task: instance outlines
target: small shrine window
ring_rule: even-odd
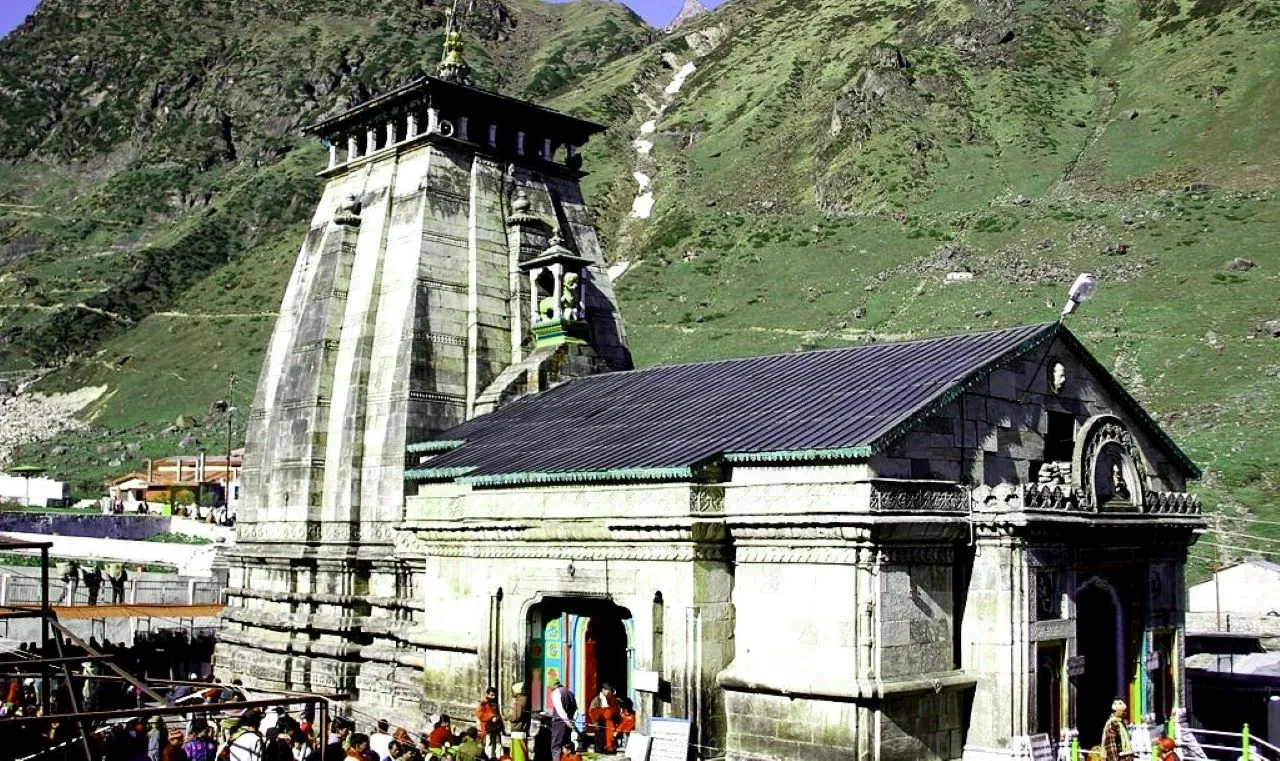
[[[1075,415],[1066,412],[1048,411],[1047,416],[1047,426],[1045,436],[1045,445],[1044,462],[1063,462],[1072,460],[1075,440]]]

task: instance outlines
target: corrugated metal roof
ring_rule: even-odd
[[[553,481],[555,474],[589,474],[594,481],[615,472],[631,481],[637,473],[675,473],[723,455],[732,461],[818,459],[825,453],[845,458],[865,457],[959,394],[967,383],[1059,334],[1084,351],[1058,322],[938,338],[690,364],[604,374],[576,380],[516,402],[441,433],[435,440],[460,445],[442,452],[408,474],[411,479],[454,478],[479,484]],[[415,445],[410,451],[446,448]],[[1140,418],[1154,425],[1138,407]]]

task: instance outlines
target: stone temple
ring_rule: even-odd
[[[914,341],[630,371],[619,314],[578,186],[579,148],[598,126],[444,78],[426,77],[314,127],[331,144],[328,184],[294,270],[257,391],[248,441],[240,542],[230,558],[230,599],[217,656],[218,673],[260,687],[350,692],[356,716],[423,729],[431,712],[468,716],[485,686],[526,682],[535,707],[545,706],[549,681],[561,677],[585,703],[604,680],[635,700],[640,716],[689,718],[695,757],[875,760],[1026,758],[1075,734],[1086,747],[1097,742],[1112,699],[1125,698],[1136,722],[1156,724],[1183,706],[1184,564],[1203,519],[1185,484],[1199,471],[1130,395],[1060,322]]]

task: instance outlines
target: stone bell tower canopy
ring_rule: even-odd
[[[409,83],[304,129],[306,133],[321,137],[329,145],[329,164],[322,176],[338,173],[372,155],[426,141],[443,141],[492,158],[578,174],[581,166],[580,149],[592,135],[605,131],[601,125],[525,101],[476,87],[425,75]]]

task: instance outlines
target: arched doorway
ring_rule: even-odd
[[[1076,614],[1077,654],[1084,657],[1084,671],[1078,678],[1076,722],[1082,747],[1092,747],[1100,742],[1102,729],[1110,713],[1110,705],[1116,698],[1126,699],[1125,686],[1126,643],[1123,608],[1115,588],[1100,578],[1094,576],[1079,587],[1076,598]]]
[[[550,684],[558,678],[576,695],[580,706],[585,708],[604,683],[611,684],[618,695],[630,695],[634,660],[631,642],[634,638],[631,612],[607,599],[585,598],[545,598],[530,610],[529,621],[528,679],[532,706],[535,710],[550,707]]]

